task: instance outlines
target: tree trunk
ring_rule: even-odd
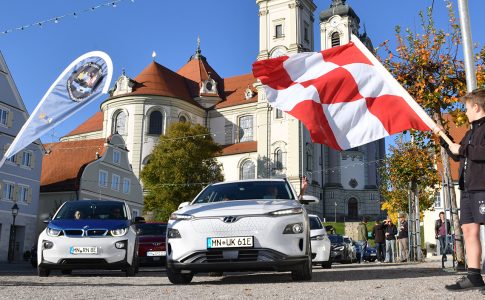
[[[455,237],[456,253],[456,257],[458,265],[458,268],[464,268],[465,264],[463,233],[459,221],[456,195],[453,180],[451,175],[451,171],[449,158],[448,154],[445,149],[441,146],[441,157],[443,168],[443,174],[445,177],[445,181],[448,185],[448,187],[451,205],[451,212]]]

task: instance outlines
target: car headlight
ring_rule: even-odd
[[[184,214],[180,214],[172,213],[170,216],[170,220],[189,220],[193,219],[193,217],[192,215]]]
[[[281,210],[270,212],[269,215],[274,216],[282,216],[295,214],[299,214],[303,213],[303,208],[299,207],[295,208]]]
[[[319,235],[311,237],[311,240],[323,240],[325,239],[325,235]]]
[[[122,228],[118,229],[110,230],[110,234],[115,237],[118,237],[123,236],[128,232],[128,228]]]
[[[47,235],[52,236],[59,236],[62,232],[62,230],[54,229],[55,228],[50,228],[48,227],[46,231],[47,233]]]
[[[176,229],[169,228],[167,231],[167,237],[170,238],[181,238],[180,232]]]
[[[283,234],[298,234],[303,232],[304,228],[302,223],[295,223],[293,224],[288,224],[285,228],[283,232]]]

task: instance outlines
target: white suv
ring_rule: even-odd
[[[173,284],[189,284],[196,272],[203,272],[253,271],[262,270],[291,271],[293,280],[311,280],[312,274],[310,231],[307,213],[302,203],[318,202],[317,197],[305,196],[299,201],[293,188],[286,179],[266,179],[262,180],[246,180],[218,183],[207,186],[191,203],[183,203],[180,209],[171,215],[167,230],[167,276]]]
[[[127,276],[134,276],[137,270],[137,235],[133,224],[128,206],[123,202],[115,201],[82,200],[78,201],[67,201],[60,207],[45,229],[39,236],[37,249],[38,275],[42,277],[49,276],[50,270],[59,269],[64,274],[70,274],[73,269],[118,269],[124,271]]]

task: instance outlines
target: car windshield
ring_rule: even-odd
[[[329,235],[329,240],[330,238],[331,243],[342,243],[343,241],[343,237],[339,235]]]
[[[137,226],[138,232],[139,235],[144,236],[151,235],[155,235],[159,236],[160,235],[165,236],[166,234],[167,224],[157,224],[146,223],[142,224],[138,224]]]
[[[318,217],[309,217],[310,224],[310,228],[311,230],[318,229],[323,229],[323,226]]]
[[[113,201],[109,201],[95,202],[82,200],[80,201],[69,201],[65,203],[55,216],[53,220],[66,220],[71,219],[71,220],[94,219],[106,219],[127,220],[127,214],[124,203]]]
[[[211,185],[206,188],[193,202],[193,204],[214,202],[253,199],[282,200],[295,199],[291,190],[285,181],[245,181],[241,182],[235,182]]]

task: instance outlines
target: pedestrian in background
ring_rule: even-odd
[[[385,262],[389,263],[394,262],[395,262],[396,256],[396,240],[397,228],[393,223],[389,216],[385,222],[385,227],[386,249],[386,257]]]
[[[447,234],[449,234],[451,230],[451,224],[449,220],[445,218],[445,214],[443,211],[439,213],[439,218],[435,223],[435,238],[439,241],[440,247],[440,253],[442,256],[442,261],[447,261],[447,258],[446,253],[448,249],[446,241],[447,239]]]
[[[408,245],[409,247],[408,221],[406,220],[406,216],[403,212],[399,217],[400,220],[398,236],[397,237],[398,242],[400,251],[400,262],[406,262],[408,258],[409,252],[409,250]]]
[[[480,225],[485,223],[485,180],[483,175],[485,174],[485,89],[481,88],[473,91],[462,97],[461,100],[465,105],[466,111],[466,115],[471,126],[459,144],[453,142],[449,144],[440,138],[441,144],[450,155],[453,160],[460,162],[459,174],[459,189],[461,190],[460,209],[460,221],[463,231],[465,244],[468,269],[468,275],[459,280],[454,284],[450,285],[446,285],[446,289],[453,291],[458,291],[474,289],[482,289],[482,293],[485,294],[485,284],[481,275],[481,255],[482,249],[479,236],[480,232]],[[434,130],[437,134],[442,129],[438,128]]]
[[[376,262],[380,263],[384,261],[385,253],[385,225],[381,221],[380,219],[376,219],[375,224],[373,227],[372,232],[372,236],[374,240],[375,244],[377,257]]]
[[[360,244],[361,248],[360,262],[361,264],[364,260],[364,255],[366,251],[368,240],[367,221],[368,220],[364,217],[357,227],[358,231],[358,238],[357,242]]]

